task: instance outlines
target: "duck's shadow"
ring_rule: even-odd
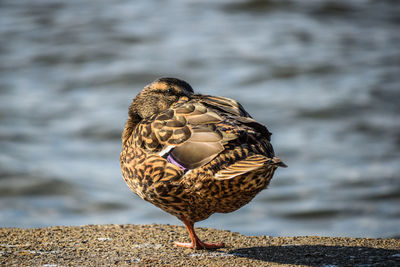
[[[366,247],[342,246],[307,245],[289,245],[285,246],[274,246],[256,247],[237,249],[227,252],[235,256],[283,264],[321,266],[334,265],[338,266],[349,265],[366,265],[371,266],[375,264],[382,266],[400,266],[400,250],[394,249],[370,248]]]

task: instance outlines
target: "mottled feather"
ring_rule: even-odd
[[[123,148],[120,158],[123,176],[131,190],[147,201],[176,216],[186,223],[192,239],[196,239],[202,247],[207,248],[207,244],[201,242],[191,231],[193,223],[205,219],[215,212],[231,212],[246,204],[259,192],[267,187],[277,167],[286,166],[274,153],[270,140],[271,134],[266,127],[253,119],[237,101],[228,98],[194,94],[190,85],[183,81],[173,78],[161,78],[147,86],[134,100],[129,110],[129,117],[123,133]]]

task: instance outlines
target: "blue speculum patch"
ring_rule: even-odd
[[[167,161],[179,167],[179,168],[183,170],[183,172],[185,172],[189,169],[186,168],[176,160],[175,159],[171,154],[168,154],[167,159]]]

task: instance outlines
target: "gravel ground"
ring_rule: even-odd
[[[188,236],[185,228],[181,226],[163,225],[156,225],[93,225],[74,227],[56,227],[33,229],[7,228],[0,228],[0,266],[93,266],[128,265],[151,266],[157,265],[168,266],[275,266],[293,265],[314,266],[400,266],[400,239],[331,238],[327,237],[287,237],[245,236],[238,233],[204,228],[196,228],[199,236],[208,242],[215,242],[224,241],[228,247],[212,251],[196,251],[189,249],[177,248],[173,245],[173,241],[188,241]]]

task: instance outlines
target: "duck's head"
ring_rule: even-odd
[[[132,118],[136,118],[140,119],[147,118],[164,110],[170,107],[174,103],[178,101],[182,97],[186,97],[190,98],[193,93],[192,87],[186,82],[176,78],[172,78],[164,77],[156,80],[145,87],[134,99],[129,109],[129,116]]]

